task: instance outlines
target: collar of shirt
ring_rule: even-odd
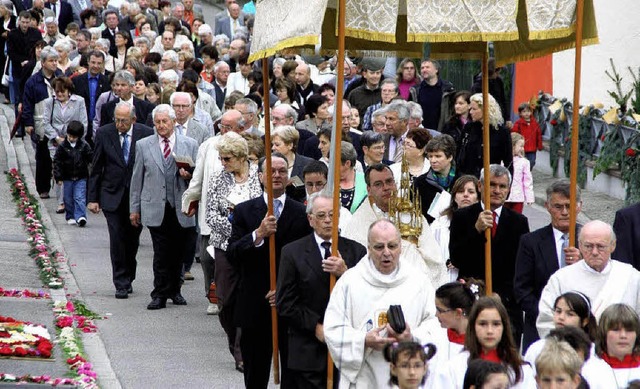
[[[557,243],[562,241],[562,237],[564,234],[564,233],[554,227],[552,227],[552,229],[554,237],[555,242]]]
[[[188,118],[186,122],[183,124],[181,124],[176,121],[176,129],[178,125],[181,125],[183,130],[182,131],[181,135],[187,135],[187,130],[189,122],[191,118]]]
[[[499,223],[499,220],[501,216],[502,206],[493,211],[496,213],[496,222]],[[485,209],[484,207],[484,203],[481,201],[480,200],[480,204],[483,210]]]
[[[599,274],[606,275],[610,273],[612,268],[612,262],[611,258],[610,258],[607,263],[607,264],[604,269],[600,272],[597,271],[589,266],[585,260],[581,260],[580,262],[583,267],[585,270],[594,274]]]
[[[328,241],[322,238],[315,232],[314,231],[314,236],[315,240],[320,252],[322,258],[324,258],[325,252],[325,250],[323,246],[322,245],[323,242]],[[331,242],[331,239],[329,239],[328,242],[332,243]]]
[[[133,93],[132,94],[129,100],[125,101],[121,99],[119,100],[122,102],[126,102],[132,105],[134,104]]]
[[[562,237],[564,233],[560,231],[554,227],[552,227],[552,231],[553,233],[557,258],[559,266],[561,265],[562,251],[562,246],[563,244]]]
[[[176,137],[175,130],[170,137],[168,137],[169,142],[169,146],[172,152],[174,151],[175,141],[176,141]],[[165,138],[161,136],[158,136],[159,144],[162,151],[164,148],[164,140]]]
[[[277,199],[279,199],[281,203],[281,214],[286,200],[286,193],[284,193],[279,197]],[[267,191],[263,192],[263,198],[265,202],[265,204],[268,204],[268,197],[266,192]],[[277,198],[275,198],[272,200],[275,200]]]
[[[133,124],[128,131],[125,133],[128,135],[129,139],[129,144],[131,144],[132,136]],[[123,133],[119,133],[120,143],[122,146],[124,139]]]

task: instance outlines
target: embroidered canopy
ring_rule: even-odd
[[[576,0],[346,0],[346,16],[345,47],[355,55],[391,55],[419,57],[423,56],[424,42],[430,43],[430,57],[450,59],[478,58],[485,49],[485,42],[493,41],[497,65],[538,57],[575,46],[575,30]],[[337,0],[259,0],[256,5],[256,15],[250,61],[266,57],[286,49],[313,49],[319,46],[324,53],[337,51]],[[593,0],[584,0],[584,16],[583,45],[594,44],[598,42]]]

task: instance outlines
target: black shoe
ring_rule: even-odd
[[[117,289],[115,296],[116,299],[126,299],[128,298],[128,294],[126,289]]]
[[[166,308],[166,299],[160,298],[153,298],[151,302],[148,304],[147,309],[150,310],[156,310],[164,308]]]
[[[172,297],[173,304],[176,305],[187,305],[187,302],[185,298],[179,293]]]
[[[242,361],[235,363],[235,369],[241,373],[244,373],[244,366]]]
[[[133,293],[133,289],[132,286],[129,286],[127,290],[126,289],[127,294],[131,294]]]

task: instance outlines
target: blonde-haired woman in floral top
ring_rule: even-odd
[[[239,344],[240,333],[233,323],[233,313],[235,305],[235,290],[240,276],[227,260],[226,253],[228,241],[231,235],[231,223],[234,207],[241,202],[256,198],[262,194],[262,189],[258,175],[258,166],[248,162],[248,145],[246,139],[234,132],[229,132],[223,135],[216,146],[223,169],[212,175],[209,183],[208,196],[206,207],[206,222],[211,229],[210,243],[215,251],[214,264],[215,262],[214,278],[220,311],[219,316],[221,324],[227,335],[230,347],[233,351],[237,369],[243,368]]]

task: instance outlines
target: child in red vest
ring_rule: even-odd
[[[530,161],[530,168],[532,171],[535,164],[537,151],[543,149],[541,128],[536,120],[532,115],[532,111],[528,101],[519,105],[518,109],[520,117],[512,127],[511,132],[520,133],[525,139],[525,146],[524,144],[525,157]]]

